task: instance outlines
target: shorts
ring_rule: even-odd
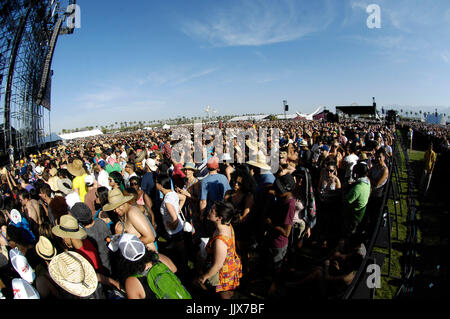
[[[281,267],[283,260],[286,255],[288,247],[288,245],[284,246],[285,247],[279,248],[271,247],[268,249],[269,255],[271,259],[273,267],[276,269]]]

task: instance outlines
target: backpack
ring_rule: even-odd
[[[156,262],[148,271],[146,275],[147,282],[150,288],[155,295],[157,299],[193,299],[189,293],[182,284],[178,278],[164,263],[160,262]],[[141,277],[146,276],[144,275],[136,275],[137,278]]]

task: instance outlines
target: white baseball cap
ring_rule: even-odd
[[[85,178],[85,184],[89,185],[87,186],[91,186],[93,185],[95,180],[94,176],[90,175],[87,175]]]
[[[14,224],[18,224],[22,221],[22,217],[19,211],[15,209],[12,209],[10,213],[10,215],[11,219]]]
[[[146,164],[150,169],[152,171],[156,171],[157,169],[156,161],[153,159],[150,158],[146,160]]]
[[[80,197],[78,193],[77,192],[73,192],[69,194],[65,197],[66,202],[70,210],[74,205],[74,204],[78,202],[82,202]]]
[[[134,235],[128,233],[124,233],[121,237],[119,241],[119,248],[122,254],[127,260],[134,261],[138,260],[144,256],[146,251],[145,245]]]
[[[16,248],[9,250],[9,255],[11,263],[13,267],[24,280],[31,284],[35,279],[35,273],[31,266],[29,264],[25,256]]]
[[[13,289],[14,299],[40,299],[40,296],[37,290],[31,285],[26,281],[20,278],[16,278],[12,280],[12,287]]]

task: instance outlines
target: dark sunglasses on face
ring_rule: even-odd
[[[138,186],[139,184],[135,182],[131,182],[130,185],[133,186]]]

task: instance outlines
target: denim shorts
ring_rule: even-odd
[[[277,268],[279,268],[280,267],[285,256],[287,252],[288,245],[285,246],[281,248],[270,247],[268,250],[274,267]]]

